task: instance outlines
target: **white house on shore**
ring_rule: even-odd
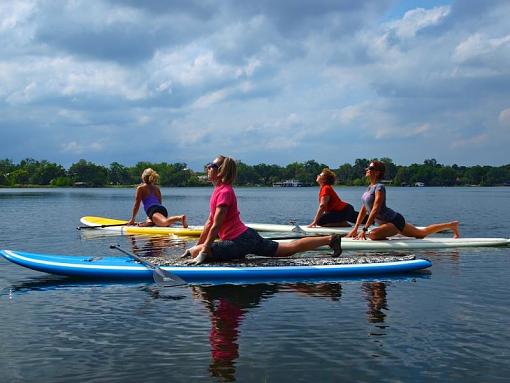
[[[303,187],[304,185],[300,181],[293,179],[289,180],[287,180],[279,182],[276,182],[271,185],[274,187]]]

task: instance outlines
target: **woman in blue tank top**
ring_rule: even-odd
[[[139,226],[155,226],[165,227],[180,221],[183,227],[188,227],[185,215],[172,216],[168,217],[167,209],[162,204],[161,193],[159,187],[156,185],[159,179],[159,174],[149,167],[142,172],[142,184],[139,185],[136,190],[134,206],[133,206],[131,218],[128,223],[130,225],[134,225],[136,216],[138,212],[141,203],[143,203],[144,209],[148,218],[144,223],[139,224]]]
[[[452,230],[454,234],[454,238],[459,238],[459,233],[458,229],[459,221],[454,221],[443,223],[433,224],[423,228],[418,228],[411,224],[406,222],[402,215],[386,206],[386,193],[385,186],[379,181],[383,178],[385,171],[385,166],[383,162],[377,161],[372,161],[366,170],[366,175],[370,182],[367,190],[362,197],[362,205],[355,225],[351,231],[347,236],[357,239],[366,239],[368,228],[374,223],[379,224],[368,233],[368,237],[373,240],[381,240],[399,234],[409,237],[423,238],[431,234],[446,230]],[[358,235],[358,229],[367,213],[368,217],[360,233]]]

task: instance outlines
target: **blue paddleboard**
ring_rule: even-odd
[[[415,259],[409,256],[407,259],[361,263],[344,263],[341,258],[329,259],[328,264],[296,265],[246,266],[246,262],[239,266],[234,263],[228,266],[211,264],[196,266],[162,266],[161,268],[182,278],[187,282],[221,281],[270,280],[328,278],[360,276],[365,276],[406,273],[430,267],[431,261],[424,259]],[[153,271],[126,256],[106,256],[94,257],[71,255],[62,255],[40,254],[9,250],[0,250],[0,254],[7,260],[24,267],[46,273],[76,277],[100,279],[153,280]]]

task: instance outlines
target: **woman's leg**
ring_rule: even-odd
[[[321,215],[318,220],[317,225],[324,227],[348,227],[350,226],[347,220],[348,215],[344,214],[342,209],[342,211],[336,211],[326,212]]]
[[[399,231],[395,226],[394,224],[390,223],[385,223],[373,229],[369,232],[367,236],[372,240],[384,240],[399,233]]]
[[[186,216],[184,215],[165,217],[164,215],[158,212],[157,212],[152,215],[152,220],[157,226],[164,227],[170,226],[172,224],[179,221],[182,223],[183,227],[187,227],[188,225],[187,226]]]
[[[406,223],[402,234],[409,237],[424,238],[429,235],[435,233],[442,231],[448,230],[452,230],[454,234],[453,238],[459,238],[459,232],[458,228],[459,224],[459,221],[451,221],[451,222],[435,224],[430,225],[422,229],[417,228],[410,224]]]
[[[303,252],[315,249],[321,246],[329,245],[332,239],[332,236],[321,236],[317,237],[309,237],[300,239],[287,243],[279,243],[278,247],[275,254],[276,257],[287,257],[299,252]]]

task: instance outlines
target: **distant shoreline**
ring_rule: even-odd
[[[137,184],[133,185],[112,185],[90,186],[65,186],[43,185],[14,185],[12,186],[0,185],[0,189],[71,189],[75,190],[86,189],[99,189],[103,188],[108,189],[132,189],[136,188]],[[424,186],[420,187],[408,185],[405,186],[388,184],[387,187],[406,188],[454,188],[477,187],[487,188],[490,187],[510,187],[510,185],[501,184],[499,185],[444,185]],[[281,190],[297,190],[305,188],[318,188],[318,185],[312,185],[296,187],[276,187],[265,185],[233,185],[237,188],[259,188]],[[158,185],[162,188],[209,188],[213,185],[188,185],[184,186],[174,185]],[[363,187],[368,185],[351,185],[335,184],[334,188],[353,187]]]

